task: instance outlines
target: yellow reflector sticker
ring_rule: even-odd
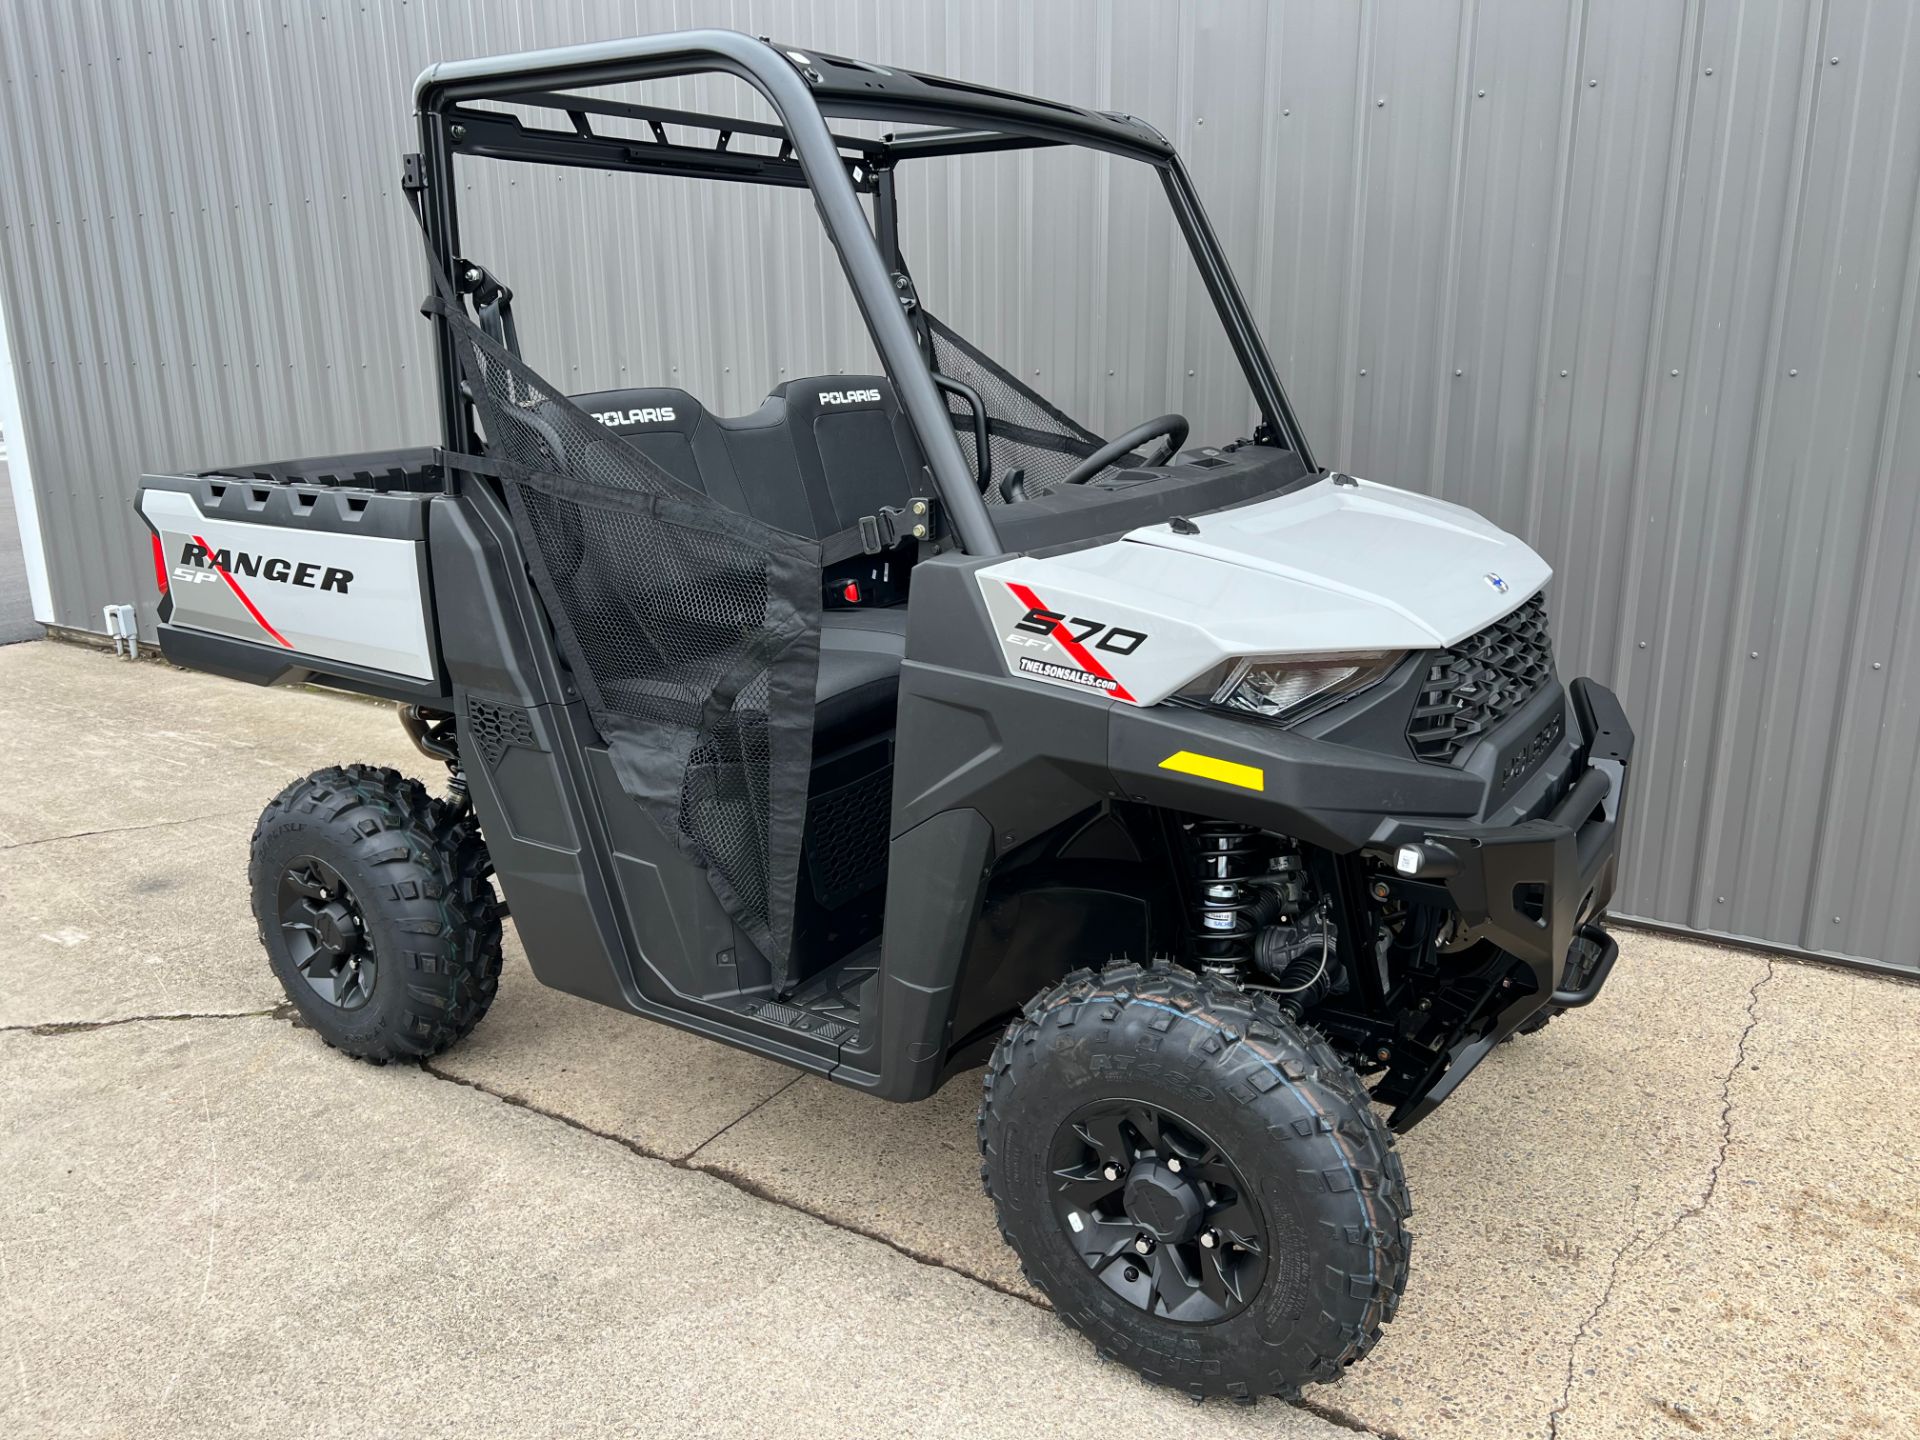
[[[1264,772],[1261,768],[1182,750],[1160,762],[1159,768],[1257,791],[1264,792]]]

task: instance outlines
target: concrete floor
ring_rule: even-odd
[[[1410,1294],[1375,1356],[1296,1407],[1192,1407],[1097,1361],[1024,1287],[977,1187],[970,1080],[916,1107],[891,1107],[707,1043],[538,988],[512,942],[500,1001],[472,1039],[426,1069],[356,1066],[287,1023],[255,940],[243,882],[247,836],[260,804],[294,774],[340,759],[380,760],[431,778],[384,709],[335,697],[266,691],[44,642],[0,653],[0,914],[0,1433],[819,1434],[1101,1434],[1147,1422],[1187,1435],[1458,1437],[1920,1436],[1920,1117],[1903,1092],[1920,1065],[1920,986],[1633,933],[1603,1001],[1494,1056],[1453,1101],[1403,1141],[1417,1230]]]

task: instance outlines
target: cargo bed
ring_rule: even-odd
[[[448,695],[432,603],[426,546],[430,508],[447,487],[440,452],[430,447],[227,466],[197,475],[143,475],[137,508],[152,532],[161,649],[173,662],[260,684],[316,682],[418,704]]]

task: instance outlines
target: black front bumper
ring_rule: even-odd
[[[1614,890],[1621,819],[1634,736],[1615,694],[1589,679],[1577,679],[1569,687],[1568,698],[1582,743],[1566,790],[1545,816],[1500,827],[1466,827],[1435,832],[1425,847],[1433,858],[1430,874],[1443,879],[1467,935],[1491,940],[1533,969],[1541,999],[1560,991],[1574,939],[1602,913]],[[1555,1004],[1586,1004],[1594,987],[1588,983]]]
[[[1619,841],[1634,734],[1614,693],[1589,679],[1577,679],[1569,687],[1568,700],[1580,739],[1568,784],[1544,815],[1509,825],[1436,828],[1419,843],[1425,863],[1419,879],[1442,883],[1457,914],[1457,940],[1488,940],[1531,973],[1531,987],[1516,973],[1502,979],[1491,1001],[1492,1026],[1479,1028],[1446,1058],[1443,1071],[1394,1117],[1395,1128],[1404,1129],[1436,1107],[1494,1045],[1543,1008],[1572,1009],[1596,999],[1612,970],[1619,948],[1599,923],[1615,889]]]

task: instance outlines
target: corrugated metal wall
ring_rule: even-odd
[[[1680,924],[1916,969],[1920,960],[1920,727],[1920,584],[1909,582],[1920,501],[1920,11],[1910,0],[1435,0],[1196,4],[430,4],[423,0],[18,1],[0,10],[0,263],[61,622],[97,626],[100,605],[151,589],[128,499],[136,472],[431,437],[418,245],[394,184],[413,77],[428,61],[710,23],[1144,115],[1170,132],[1187,156],[1324,460],[1468,503],[1529,539],[1553,561],[1562,665],[1617,685],[1644,737],[1624,909]],[[801,198],[613,177],[493,172],[472,192],[468,241],[518,288],[535,358],[588,384],[667,379],[737,412],[782,377],[863,365],[865,349]],[[1245,427],[1165,222],[1105,164],[1070,181],[1032,156],[961,163],[907,195],[908,248],[933,307],[1030,372],[1066,407],[1109,427],[1173,400],[1214,432]]]

